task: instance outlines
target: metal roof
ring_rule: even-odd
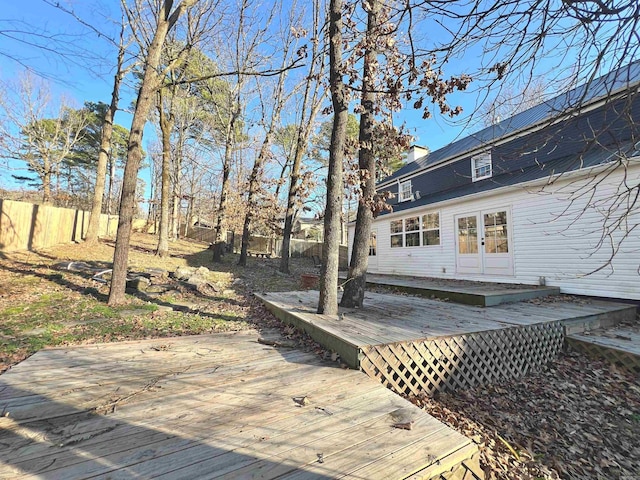
[[[392,205],[393,213],[415,208],[469,195],[493,190],[502,187],[511,186],[545,178],[550,178],[555,175],[561,176],[579,170],[605,164],[619,158],[640,158],[640,144],[635,144],[631,141],[623,145],[616,151],[604,149],[597,149],[591,150],[580,156],[570,155],[545,164],[536,164],[521,170],[506,172],[481,182],[475,182],[424,196],[417,200],[404,202]]]
[[[580,110],[613,94],[627,90],[640,84],[640,61],[636,61],[551,99],[517,114],[498,123],[490,126],[417,159],[401,168],[381,181],[379,185],[385,184],[426,168],[432,165],[454,158],[483,146],[488,146],[502,138],[538,125],[545,121],[549,121],[562,114]]]

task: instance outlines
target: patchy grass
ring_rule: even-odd
[[[136,233],[132,240],[129,261],[131,271],[143,271],[148,268],[160,269],[171,272],[180,267],[206,267],[211,270],[208,280],[217,287],[214,293],[205,295],[183,285],[152,297],[144,295],[127,295],[127,304],[116,308],[107,306],[108,287],[90,279],[91,274],[65,269],[69,262],[86,262],[101,268],[110,268],[114,246],[113,241],[105,241],[93,246],[81,244],[63,245],[37,252],[18,252],[7,254],[0,261],[0,372],[44,347],[218,332],[251,328],[265,321],[274,321],[266,311],[251,295],[251,291],[278,291],[299,289],[299,273],[313,271],[310,259],[291,259],[291,276],[277,273],[278,260],[250,258],[246,268],[236,266],[238,255],[225,255],[221,264],[213,264],[206,244],[185,240],[172,242],[169,257],[161,258],[154,255],[156,236]]]

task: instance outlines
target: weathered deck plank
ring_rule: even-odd
[[[456,449],[474,448],[471,442],[359,372],[341,369],[297,350],[257,344],[257,332],[126,343],[42,351],[0,377],[0,402],[8,407],[9,417],[0,418],[0,444],[11,447],[0,450],[0,478],[86,478],[103,475],[112,478],[153,477],[180,478],[214,478],[225,474],[232,478],[272,478],[276,473],[291,474],[302,472],[309,478],[330,478],[355,472],[381,460],[392,474],[384,478],[401,478],[405,468],[416,470],[443,461]],[[393,454],[423,443],[423,449],[433,448],[433,458],[413,457],[396,462]],[[417,422],[412,431],[393,429],[398,410],[409,409]],[[87,411],[111,402],[117,407],[112,413],[91,415]],[[318,470],[318,453],[325,455],[323,466],[331,471]],[[310,403],[302,407],[292,399],[306,397]],[[159,345],[172,345],[165,349],[152,349]]]

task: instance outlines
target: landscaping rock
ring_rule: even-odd
[[[148,289],[151,283],[147,278],[141,277],[137,277],[130,280],[127,280],[126,285],[126,289],[128,290],[144,292]]]
[[[193,267],[179,267],[174,271],[172,276],[176,279],[181,280],[185,280],[189,279],[195,272],[197,270]]]

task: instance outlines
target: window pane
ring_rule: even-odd
[[[407,233],[405,236],[405,246],[409,247],[414,246],[420,246],[420,234],[419,232],[415,232],[413,233]]]
[[[423,229],[427,230],[428,229],[435,229],[439,228],[439,214],[437,213],[430,213],[423,216]]]
[[[395,220],[390,222],[390,229],[391,233],[401,233],[403,230],[403,225],[402,220]]]
[[[463,254],[470,253],[466,250],[468,250],[467,243],[467,238],[466,231],[462,230],[459,233],[458,243],[459,247],[459,253]]]
[[[491,226],[495,225],[495,220],[496,222],[495,216],[496,215],[492,213],[490,214],[485,214],[484,217],[484,222],[485,226],[491,225]]]
[[[410,231],[416,231],[420,229],[420,226],[419,217],[411,217],[406,219],[405,220],[405,231],[409,232]]]
[[[496,251],[498,253],[508,253],[509,249],[508,248],[508,234],[506,225],[499,228],[496,233],[496,242],[497,240]]]
[[[393,248],[398,247],[402,247],[403,245],[403,235],[392,235],[391,238],[391,247]]]
[[[440,234],[439,230],[430,230],[428,231],[424,231],[423,234],[423,245],[440,245]]]
[[[459,253],[464,254],[473,254],[478,253],[477,221],[475,216],[468,217],[463,217],[458,219],[458,245]]]
[[[485,253],[508,253],[509,249],[508,244],[507,221],[507,211],[500,211],[484,215],[484,220],[485,226],[484,230],[485,242]]]

